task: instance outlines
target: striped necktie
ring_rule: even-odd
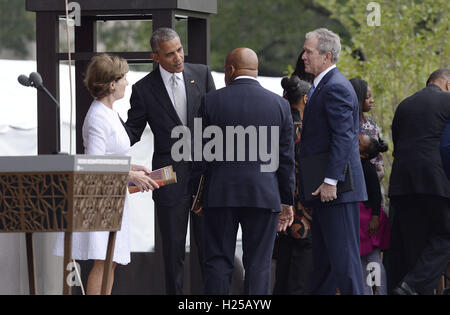
[[[187,107],[186,94],[182,84],[178,81],[182,78],[178,78],[174,73],[172,76],[172,89],[175,109],[183,125],[187,125]]]

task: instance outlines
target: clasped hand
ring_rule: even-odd
[[[159,188],[159,185],[152,179],[148,176],[151,172],[149,169],[144,166],[136,165],[132,165],[132,168],[128,176],[128,180],[132,182],[138,187],[141,192],[148,191],[152,191]]]
[[[334,200],[337,199],[337,195],[336,186],[331,185],[326,183],[322,183],[316,191],[311,194],[314,196],[316,196],[320,194],[321,202],[329,202]]]

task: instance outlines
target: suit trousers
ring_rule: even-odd
[[[450,260],[450,199],[438,196],[416,194],[416,195],[395,196],[391,197],[391,203],[395,211],[391,235],[388,266],[388,288],[390,292],[403,280],[418,292],[422,294],[433,294],[433,290],[437,287],[439,279]]]
[[[310,284],[310,277],[313,265],[312,256],[312,243],[311,239],[295,239],[288,235],[280,234],[276,241],[276,277],[273,292],[274,295],[305,295],[309,294]]]
[[[363,275],[360,257],[360,251],[359,202],[345,203],[333,205],[325,205],[313,208],[312,232],[313,260],[313,271],[311,279],[311,294],[335,295],[338,288],[341,294],[351,294],[360,295],[364,293],[363,284]]]
[[[203,262],[203,250],[202,246],[203,228],[203,217],[193,214],[190,210],[191,200],[187,198],[183,201],[172,207],[158,205],[155,203],[156,212],[161,235],[165,275],[165,284],[166,294],[171,295],[180,295],[184,294],[183,290],[184,268],[186,245],[186,238],[189,215],[191,213],[191,228],[194,232],[194,237],[198,250],[199,261]],[[201,273],[203,274],[203,266],[200,262]]]
[[[242,229],[243,265],[245,271],[244,286],[244,294],[251,295],[266,295],[270,294],[271,259],[278,222],[279,212],[274,212],[270,209],[259,208],[233,207],[226,208],[213,207],[204,209],[204,254],[205,294],[222,295],[228,295],[229,293],[233,270],[237,235],[240,223]]]

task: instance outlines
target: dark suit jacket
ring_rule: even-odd
[[[129,111],[126,126],[132,145],[139,140],[148,122],[154,136],[154,152],[152,160],[152,169],[157,169],[172,164],[177,175],[177,183],[162,187],[153,192],[153,199],[161,205],[169,206],[180,202],[181,198],[188,198],[189,194],[188,183],[192,162],[173,162],[171,155],[172,145],[180,139],[171,137],[172,128],[182,124],[170,99],[162,79],[158,66],[155,70],[133,85],[130,102],[131,106]],[[183,74],[186,88],[188,127],[193,132],[194,118],[200,105],[201,99],[204,94],[215,89],[214,82],[208,67],[204,65],[186,63]]]
[[[394,196],[414,194],[430,194],[450,198],[450,185],[443,168],[439,149],[440,145],[440,140],[447,122],[450,118],[450,93],[445,92],[435,85],[430,85],[402,101],[396,109],[392,125],[392,133],[394,145],[394,159],[390,179],[389,196]]]
[[[441,139],[440,149],[443,167],[448,179],[450,179],[450,120],[449,120],[446,125]]]
[[[211,125],[217,126],[221,129],[224,136],[223,143],[224,161],[200,162],[195,164],[195,168],[205,173],[205,185],[203,207],[248,207],[272,209],[279,212],[281,203],[293,206],[293,196],[295,181],[293,141],[293,124],[288,102],[279,96],[265,89],[255,80],[243,78],[234,81],[229,86],[207,94],[204,98],[199,112],[204,128]],[[260,166],[270,162],[263,162],[258,152],[256,161],[249,161],[249,142],[247,138],[244,146],[240,146],[239,150],[245,150],[246,161],[237,161],[236,153],[238,149],[237,145],[238,141],[234,141],[234,161],[226,161],[226,157],[230,150],[226,146],[226,126],[241,126],[246,129],[249,125],[254,127],[260,137],[260,126],[267,126],[267,147],[270,151],[271,135],[271,126],[277,126],[280,134],[275,141],[279,141],[279,165],[277,170],[272,172],[261,172]],[[254,149],[260,148],[259,140]],[[205,142],[211,141],[207,138]]]
[[[312,95],[305,108],[300,147],[300,158],[326,153],[331,154],[325,177],[341,181],[345,180],[345,169],[350,166],[353,179],[353,191],[338,194],[337,199],[331,202],[325,203],[318,201],[309,203],[314,206],[363,201],[367,200],[366,188],[360,159],[358,138],[359,118],[359,109],[356,94],[351,84],[335,67],[327,73],[322,79]]]

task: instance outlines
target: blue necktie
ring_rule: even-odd
[[[308,99],[307,103],[309,103],[309,99],[310,100],[312,95],[313,95],[315,88],[314,84],[313,84],[310,89],[308,95]]]

